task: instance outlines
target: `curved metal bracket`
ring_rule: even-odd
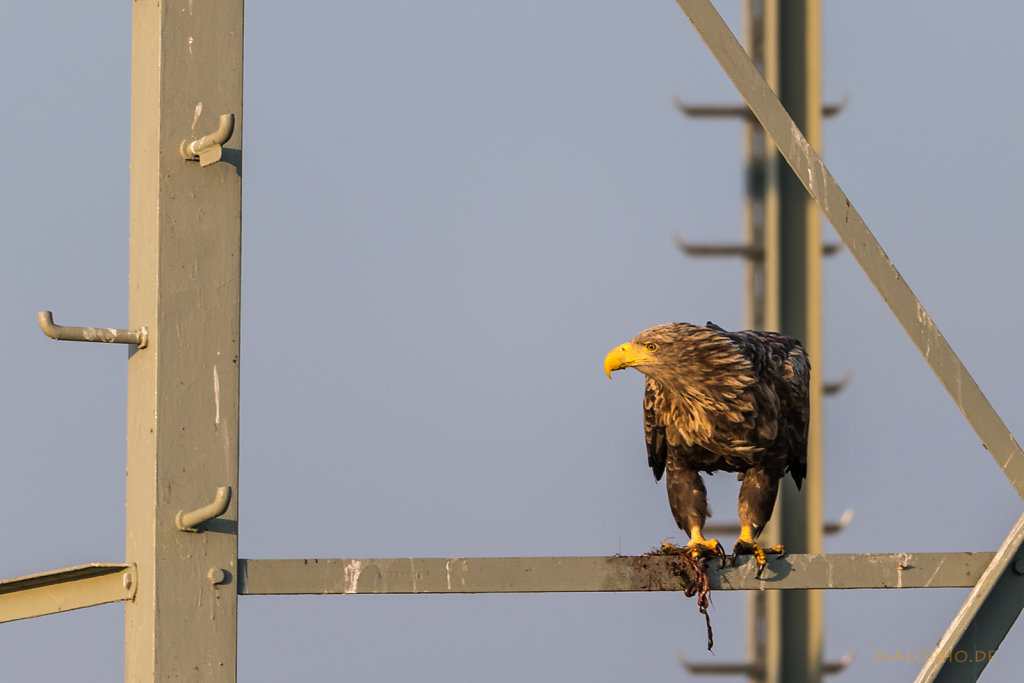
[[[175,524],[180,531],[197,531],[197,527],[201,524],[212,519],[219,517],[225,513],[230,503],[231,497],[231,486],[222,486],[217,489],[214,501],[206,506],[190,512],[180,510],[175,517]]]
[[[141,349],[146,347],[148,340],[148,330],[145,326],[137,330],[130,330],[106,328],[63,326],[54,324],[52,311],[40,311],[38,315],[38,324],[45,335],[57,340],[135,344]]]
[[[234,128],[235,118],[233,114],[224,114],[219,117],[219,126],[215,132],[191,141],[182,141],[180,148],[181,156],[186,160],[198,160],[201,166],[205,167],[219,161],[222,155],[222,145],[231,137]]]

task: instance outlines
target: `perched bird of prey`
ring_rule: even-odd
[[[774,332],[756,331],[729,332],[709,322],[705,326],[677,323],[654,326],[606,354],[604,366],[609,379],[613,370],[634,367],[646,376],[643,410],[648,462],[657,481],[667,471],[667,494],[676,523],[692,539],[683,549],[694,558],[725,553],[717,539],[704,539],[702,531],[709,512],[701,472],[736,471],[741,482],[738,506],[741,532],[732,552],[756,556],[759,574],[765,563],[765,551],[755,541],[772,515],[781,479],[789,472],[799,488],[806,474],[810,365],[800,341]],[[766,550],[783,553],[781,545]]]

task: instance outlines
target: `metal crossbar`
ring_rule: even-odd
[[[237,587],[238,595],[363,594],[441,594],[686,591],[697,577],[688,559],[670,556],[572,556],[568,557],[295,559],[239,559]],[[761,577],[757,576],[755,563],[747,556],[735,563],[712,560],[707,567],[708,587],[714,591],[773,590],[966,588],[977,585],[996,553],[813,554],[771,557]],[[0,623],[134,598],[137,573],[133,565],[96,563],[0,581]]]
[[[601,556],[591,557],[446,558],[320,559],[282,560],[242,559],[239,563],[239,593],[243,595],[290,594],[369,594],[677,591],[686,589],[687,565],[672,556]],[[838,554],[810,554],[771,558],[761,578],[756,577],[756,564],[749,558],[741,558],[736,566],[716,560],[709,562],[708,583],[711,590],[856,589],[964,588],[974,586],[993,558],[994,553],[956,553]]]

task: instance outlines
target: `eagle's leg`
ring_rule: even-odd
[[[741,524],[741,532],[733,550],[734,558],[739,555],[753,555],[758,565],[757,576],[760,576],[766,564],[766,554],[781,554],[785,552],[782,544],[763,549],[755,540],[769,520],[773,511],[777,496],[780,476],[755,467],[744,473],[739,495],[738,511]]]
[[[690,541],[683,549],[695,560],[705,557],[725,557],[724,550],[717,539],[705,539],[702,534],[702,529],[709,514],[704,483],[697,472],[679,463],[677,459],[670,456],[666,466],[667,475],[666,484],[671,509],[678,526],[689,535]]]

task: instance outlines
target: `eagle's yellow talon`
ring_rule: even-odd
[[[747,540],[741,537],[736,543],[733,550],[733,564],[735,564],[736,560],[739,555],[752,555],[755,559],[757,566],[756,576],[759,578],[767,564],[766,554],[784,555],[785,551],[783,545],[778,545],[767,548],[762,548],[753,540]]]
[[[694,539],[683,548],[690,556],[695,561],[705,558],[711,558],[716,557],[725,558],[725,553],[723,547],[717,539]]]
[[[753,555],[757,563],[757,570],[756,577],[760,577],[767,563],[766,554],[774,554],[781,555],[785,553],[785,549],[781,544],[762,549],[754,539],[754,530],[752,526],[748,525],[742,525],[740,536],[734,545],[733,554],[733,565],[738,555]]]

